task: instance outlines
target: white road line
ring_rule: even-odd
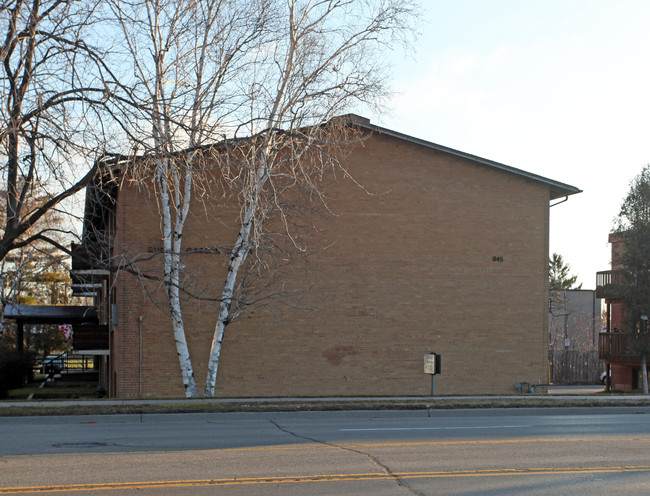
[[[464,427],[405,427],[383,428],[342,428],[338,430],[341,431],[350,432],[355,431],[393,431],[438,430],[456,430],[479,429],[495,429],[518,428],[528,428],[532,426],[528,425],[498,425],[496,426],[486,426]]]

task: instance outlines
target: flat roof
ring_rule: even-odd
[[[8,319],[20,320],[24,323],[31,323],[35,324],[42,323],[61,324],[65,323],[70,324],[75,324],[87,322],[92,322],[96,323],[98,319],[98,313],[96,307],[92,306],[70,306],[48,305],[6,305],[4,311],[4,317]]]

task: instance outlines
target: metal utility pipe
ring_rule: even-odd
[[[143,351],[142,347],[143,339],[142,335],[143,325],[143,316],[138,316],[139,326],[139,398],[142,398],[142,377],[143,355]]]

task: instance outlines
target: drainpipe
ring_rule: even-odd
[[[566,294],[566,289],[563,291],[564,305],[564,350],[567,351],[569,350],[569,313]]]
[[[565,384],[569,382],[569,330],[568,313],[567,306],[566,289],[562,292],[562,296],[564,300],[564,326],[563,324],[564,330],[564,380]]]
[[[142,375],[143,353],[142,344],[143,340],[142,337],[143,321],[143,317],[142,315],[138,317],[139,325],[139,398],[142,398]]]
[[[552,207],[553,207],[568,201],[568,196],[564,196],[566,197],[564,199],[559,201],[555,203],[550,205],[549,208]]]

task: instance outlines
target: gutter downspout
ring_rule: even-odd
[[[142,379],[143,375],[142,371],[143,359],[143,351],[142,347],[143,339],[142,335],[143,325],[143,317],[142,315],[138,317],[139,325],[139,398],[142,398]]]
[[[565,202],[568,201],[568,196],[564,196],[566,197],[562,200],[561,200],[554,204],[552,204],[548,207],[550,208]]]

